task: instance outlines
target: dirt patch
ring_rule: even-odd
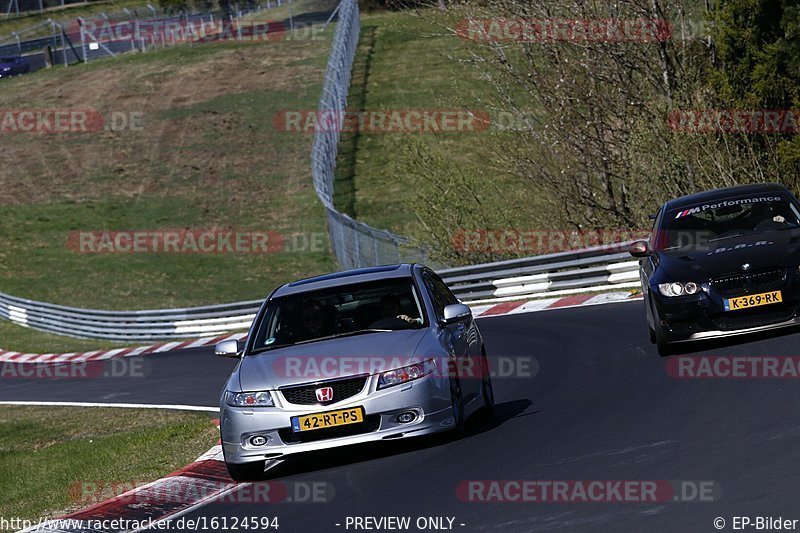
[[[102,131],[90,134],[3,134],[4,165],[0,169],[0,205],[47,203],[65,200],[81,202],[111,195],[132,199],[143,194],[167,195],[186,194],[236,194],[244,192],[243,176],[273,172],[277,167],[293,181],[308,178],[307,157],[297,157],[311,146],[309,140],[300,138],[277,149],[269,112],[281,98],[291,105],[286,95],[321,82],[325,61],[315,61],[323,51],[317,42],[280,42],[248,45],[206,44],[207,50],[190,50],[183,56],[175,50],[105,63],[27,78],[0,97],[0,107],[7,109],[94,109],[108,121],[113,114],[142,117],[142,130]],[[300,183],[286,183],[286,187],[297,188]]]

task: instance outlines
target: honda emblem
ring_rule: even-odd
[[[332,387],[324,387],[315,390],[317,400],[321,403],[333,401],[333,391]]]

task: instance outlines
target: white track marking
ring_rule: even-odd
[[[173,410],[194,411],[215,413],[219,413],[219,407],[196,406],[176,404],[148,404],[126,403],[107,403],[85,402],[55,401],[51,402],[45,401],[0,401],[0,405],[39,406],[52,406],[56,407],[61,406],[86,407],[121,408],[150,409],[160,409]]]

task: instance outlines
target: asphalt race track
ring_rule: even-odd
[[[715,531],[714,518],[723,517],[730,531],[732,516],[800,518],[797,505],[800,481],[796,475],[800,441],[800,381],[792,379],[677,379],[668,375],[663,361],[648,340],[641,301],[481,319],[480,324],[493,364],[500,359],[533,357],[539,365],[535,377],[495,377],[496,413],[492,421],[474,421],[463,439],[451,442],[440,438],[357,447],[308,456],[272,469],[272,479],[287,482],[327,483],[336,493],[330,503],[212,503],[188,513],[187,517],[278,516],[281,531],[355,531],[344,527],[348,516],[454,517],[455,531]],[[38,380],[3,379],[0,383],[0,400],[48,400],[216,405],[219,391],[235,361],[215,358],[208,348],[148,357],[150,374],[146,379]],[[603,503],[575,502],[549,503],[532,502],[488,503],[461,501],[455,490],[465,480],[700,480],[713,482],[718,491],[713,502]],[[777,334],[739,339],[739,344],[707,344],[692,355],[796,356],[800,337],[794,330]]]

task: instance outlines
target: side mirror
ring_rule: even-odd
[[[222,357],[233,358],[237,358],[241,356],[241,353],[238,340],[225,340],[216,344],[214,352],[216,356]]]
[[[637,241],[631,244],[628,250],[631,256],[639,258],[650,256],[652,253],[649,243],[643,240],[641,241]]]
[[[444,309],[444,324],[451,324],[472,317],[471,309],[467,305],[461,304],[452,304],[446,306]]]

